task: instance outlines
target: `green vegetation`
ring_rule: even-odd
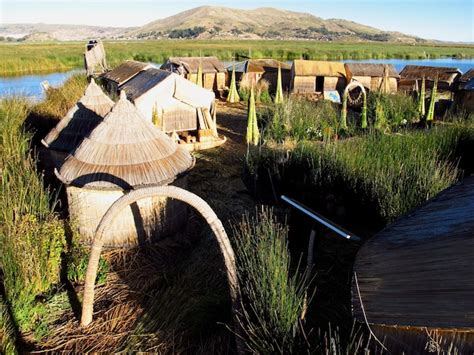
[[[235,72],[235,66],[234,64],[232,68],[231,81],[229,91],[227,98],[227,102],[231,103],[235,103],[240,101],[240,98],[237,90]]]
[[[0,353],[5,354],[17,354],[16,344],[16,337],[14,324],[9,312],[9,309],[3,298],[0,295]]]
[[[50,90],[45,101],[32,107],[30,102],[20,98],[0,100],[0,168],[2,172],[0,202],[0,258],[1,280],[5,293],[5,299],[15,324],[21,334],[32,333],[35,339],[39,340],[48,335],[52,325],[70,307],[66,292],[58,292],[62,284],[60,277],[63,266],[63,261],[85,259],[87,253],[67,246],[66,239],[69,229],[54,210],[56,205],[56,195],[46,188],[42,176],[36,171],[36,157],[31,150],[33,135],[24,129],[26,125],[32,128],[47,124],[49,120],[57,122],[80,96],[85,88],[85,80],[83,76],[77,76],[70,79],[63,88]],[[72,263],[68,266],[77,279],[83,277],[84,261],[78,267]],[[9,325],[3,309],[0,325],[3,329]],[[100,277],[103,281],[107,269],[102,260]]]
[[[151,40],[149,41],[105,41],[108,64],[113,67],[125,60],[130,59],[149,62],[162,63],[170,56],[205,56],[216,55],[222,60],[232,60],[241,55],[248,55],[250,47],[253,58],[273,58],[283,60],[290,60],[302,58],[327,60],[400,58],[407,59],[425,59],[445,57],[474,58],[474,47],[470,45],[428,44],[419,44],[415,45],[392,43],[311,42],[307,41],[282,41],[268,40],[262,41],[242,40]],[[55,42],[51,43],[24,43],[18,44],[0,43],[0,75],[14,75],[52,71],[57,71],[83,67],[83,61],[84,43],[72,42]]]
[[[432,90],[430,96],[430,102],[427,115],[426,116],[426,121],[428,122],[432,122],[434,119],[435,110],[435,106],[437,98],[437,88],[438,80],[437,78],[434,82]]]
[[[307,291],[305,274],[300,274],[297,269],[293,276],[290,272],[290,257],[287,245],[288,228],[277,221],[271,209],[264,208],[254,217],[244,216],[242,220],[234,229],[239,280],[244,299],[249,300],[244,304],[239,320],[241,325],[246,346],[253,353],[281,353],[288,354],[295,353],[304,344],[301,323],[304,318]]]
[[[6,298],[11,305],[12,314],[21,331],[35,330],[36,321],[41,315],[42,305],[37,302],[38,295],[47,296],[59,282],[61,262],[61,253],[65,244],[65,232],[62,223],[53,211],[54,199],[50,192],[44,189],[42,178],[36,173],[34,161],[30,154],[30,134],[25,133],[22,127],[29,110],[27,103],[19,98],[0,101],[0,127],[1,135],[0,166],[2,170],[2,192],[0,200],[0,208],[2,212],[0,216],[0,264]]]

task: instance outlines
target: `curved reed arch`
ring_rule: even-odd
[[[221,222],[210,206],[200,197],[190,192],[175,186],[155,186],[130,191],[112,204],[101,220],[96,230],[89,259],[86,276],[81,319],[81,325],[86,326],[90,324],[92,320],[93,312],[94,292],[95,282],[100,256],[103,244],[103,234],[105,230],[120,212],[131,204],[145,198],[154,197],[166,197],[176,199],[186,203],[195,208],[202,216],[210,226],[217,240],[224,259],[230,289],[230,293],[234,318],[236,317],[240,300],[239,301],[240,294],[238,284],[234,253],[227,235]]]
[[[349,96],[349,91],[355,88],[360,87],[363,98],[363,107],[361,127],[364,129],[367,128],[367,96],[366,91],[363,85],[359,82],[353,79],[345,88],[343,94],[343,101],[341,119],[341,128],[347,129],[347,103]]]
[[[353,89],[358,87],[360,88],[365,100],[366,98],[366,91],[364,86],[359,82],[355,80],[353,80],[345,87],[344,91],[344,95],[348,95],[349,91]]]

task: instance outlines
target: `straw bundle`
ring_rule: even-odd
[[[85,243],[90,243],[98,223],[112,203],[122,196],[128,191],[142,186],[163,185],[173,182],[178,176],[192,167],[194,163],[192,156],[151,123],[144,119],[135,106],[126,99],[125,91],[122,91],[120,100],[75,151],[67,157],[58,174],[59,178],[68,185],[67,190],[70,216],[77,221],[82,239]],[[108,246],[130,245],[147,241],[153,237],[174,232],[187,212],[186,206],[176,201],[168,201],[164,198],[158,197],[141,201],[123,211],[112,228],[107,231],[104,242]],[[180,186],[186,186],[186,181],[181,179],[175,182]]]
[[[48,148],[62,152],[69,153],[74,150],[91,131],[101,122],[103,118],[111,109],[114,103],[100,88],[92,78],[90,83],[81,99],[70,109],[66,115],[48,134],[42,141],[43,145]]]

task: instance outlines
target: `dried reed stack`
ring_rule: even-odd
[[[436,101],[437,92],[438,78],[436,78],[434,82],[433,87],[431,93],[430,103],[426,119],[427,122],[432,122],[434,118],[435,105]]]
[[[277,84],[276,92],[275,96],[274,103],[278,104],[283,103],[284,98],[283,97],[282,77],[281,69],[281,65],[279,63],[278,65]]]
[[[235,69],[235,65],[233,65],[232,68],[231,80],[229,92],[227,99],[227,102],[231,103],[235,103],[240,101],[240,98],[237,90],[236,83]]]
[[[258,145],[260,134],[258,128],[256,110],[254,90],[252,86],[250,90],[250,95],[248,103],[248,120],[247,127],[246,142],[249,146],[251,144],[254,145]]]
[[[79,146],[83,139],[90,134],[93,129],[102,121],[104,116],[110,111],[114,103],[102,90],[95,82],[92,78],[90,83],[86,89],[85,93],[80,99],[48,134],[42,141],[43,145],[50,149],[50,155],[54,165],[60,164],[66,157],[70,153]]]
[[[111,204],[128,191],[144,186],[165,185],[173,182],[179,186],[185,186],[185,180],[176,178],[193,166],[194,160],[190,153],[175,143],[164,133],[144,118],[133,104],[126,99],[125,91],[121,91],[120,100],[75,151],[68,156],[57,175],[67,185],[67,192],[71,218],[77,220],[81,237],[85,243],[90,243],[99,222]],[[115,246],[132,245],[143,242],[158,235],[171,233],[176,230],[186,213],[185,206],[175,201],[168,201],[164,198],[152,198],[143,200],[123,211],[117,218],[112,228],[107,230],[104,240],[106,246]]]

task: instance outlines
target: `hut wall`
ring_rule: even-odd
[[[187,205],[179,201],[171,200],[161,197],[154,197],[141,200],[124,209],[114,220],[110,226],[104,233],[104,247],[130,247],[154,241],[164,236],[177,232],[187,219],[188,211]],[[67,190],[70,218],[77,224],[82,242],[87,245],[92,244],[95,231],[101,219],[112,204],[125,193],[120,190],[97,190],[80,188],[68,185]],[[175,181],[174,185],[186,188],[186,178]]]
[[[194,130],[198,129],[197,121],[197,110],[191,106],[181,103],[178,105],[161,109],[158,119],[157,126],[165,132],[170,133],[174,131],[179,132]]]
[[[206,73],[204,74],[203,75],[203,87],[206,89],[213,91],[216,85],[216,73]]]
[[[455,103],[456,107],[460,109],[465,110],[469,113],[474,113],[474,91],[472,90],[461,90],[455,93]]]
[[[315,91],[316,79],[314,76],[295,76],[293,79],[292,92],[297,93],[314,93]]]
[[[383,78],[381,77],[358,76],[354,76],[353,79],[356,80],[362,84],[363,86],[371,91],[378,91],[381,89],[382,85]],[[389,77],[389,93],[393,93],[397,92],[397,79],[393,77]]]
[[[346,81],[345,78],[341,77],[324,77],[324,91],[332,91],[334,90],[343,91],[346,85]]]
[[[222,90],[226,87],[226,73],[224,72],[220,72],[216,74],[216,82],[217,88],[216,86],[217,91]]]
[[[439,354],[452,352],[462,354],[472,354],[474,351],[474,332],[458,330],[439,329],[420,327],[396,327],[376,325],[371,325],[371,328],[378,337],[392,354],[414,354],[435,353]],[[458,351],[453,351],[455,349]]]

